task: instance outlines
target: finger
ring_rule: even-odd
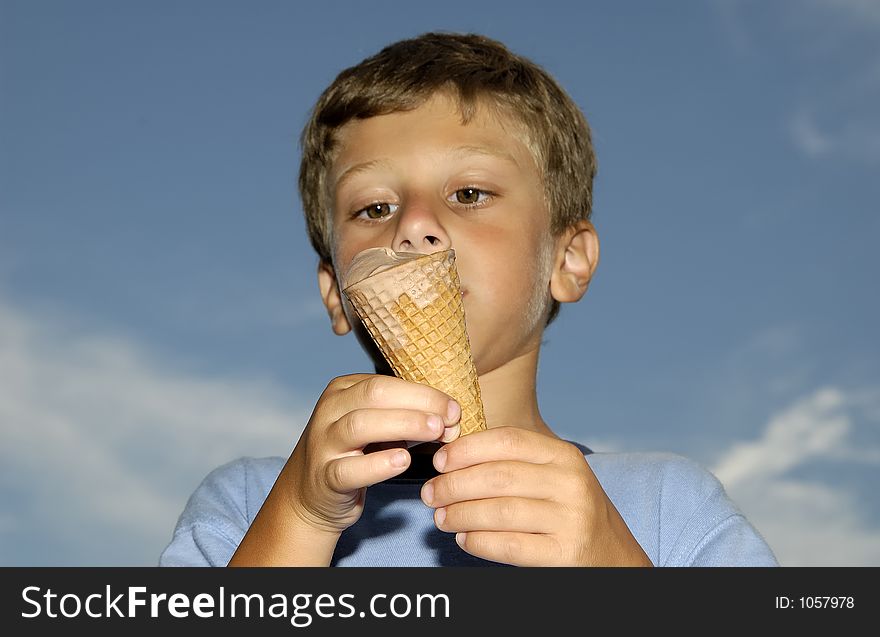
[[[328,432],[333,445],[347,451],[362,449],[372,443],[409,440],[423,442],[437,440],[445,435],[443,416],[404,409],[378,409],[366,408],[351,411],[335,422]]]
[[[340,493],[345,493],[381,482],[401,473],[410,463],[410,453],[403,449],[390,449],[368,454],[358,454],[335,459],[326,464],[325,468],[327,485],[334,491]]]
[[[443,416],[445,424],[452,425],[459,421],[461,414],[461,409],[457,402],[441,391],[427,385],[413,382],[391,376],[377,375],[370,375],[352,385],[344,391],[345,396],[341,404],[344,413],[359,408],[409,409],[426,413],[434,413]]]
[[[359,373],[353,374],[339,376],[331,380],[327,387],[339,391],[347,389],[355,384],[363,381],[370,377],[374,376],[374,374]]]
[[[486,462],[505,460],[515,460],[539,464],[547,464],[564,460],[568,462],[583,462],[583,454],[572,444],[552,436],[518,428],[505,426],[477,432],[460,438],[445,446],[435,454],[434,463],[439,472],[452,471]]]
[[[322,394],[315,408],[316,414],[319,410],[323,412],[323,416],[321,420],[324,422],[333,422],[351,409],[345,409],[344,401],[345,394],[351,387],[374,376],[370,374],[351,374],[335,377],[329,382]]]
[[[566,473],[561,469],[552,465],[538,465],[531,463],[511,461],[498,461],[485,463],[440,475],[426,482],[421,491],[422,500],[428,505],[436,508],[458,502],[506,496],[513,496],[536,499],[553,500],[559,491],[558,485],[565,483]]]
[[[516,497],[499,497],[482,500],[466,501],[439,508],[434,513],[435,526],[439,529],[447,532],[492,531],[502,531],[536,533],[550,533],[558,528],[558,506],[552,502]]]
[[[468,553],[487,560],[523,567],[530,567],[563,565],[561,548],[555,538],[549,535],[500,531],[475,531],[456,534],[456,543]]]

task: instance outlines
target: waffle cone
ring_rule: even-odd
[[[444,392],[456,400],[462,408],[461,435],[485,429],[486,425],[477,373],[472,356],[467,332],[454,251],[450,249],[411,260],[368,277],[346,288],[343,292],[396,376],[411,381],[426,384]]]

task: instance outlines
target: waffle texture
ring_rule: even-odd
[[[461,435],[485,429],[486,425],[477,373],[472,357],[467,331],[454,250],[438,252],[405,262],[371,276],[346,288],[343,292],[396,375],[404,379],[429,385],[446,393],[455,399],[462,408]]]

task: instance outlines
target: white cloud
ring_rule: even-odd
[[[814,116],[802,109],[789,120],[789,132],[794,146],[809,158],[818,159],[830,156],[838,156],[857,160],[872,161],[880,159],[880,121],[875,114],[866,117],[857,115],[847,108],[826,104],[824,108],[828,118],[838,119],[841,123],[835,128],[827,127],[821,130]]]
[[[873,428],[878,424],[873,415],[880,401],[880,390],[847,391],[827,386],[801,398],[770,420],[758,440],[736,444],[719,459],[712,470],[747,516],[767,540],[784,566],[814,565],[827,566],[880,565],[880,528],[862,512],[865,508],[854,491],[841,486],[832,486],[810,476],[815,464],[834,467],[834,462],[858,463],[868,483],[877,484],[880,465],[880,449],[875,430],[859,438],[857,428]]]
[[[241,294],[235,303],[222,302],[218,303],[217,298],[225,300],[222,295],[217,296],[190,294],[178,300],[170,311],[174,313],[176,320],[190,324],[195,321],[204,329],[220,331],[240,331],[243,327],[278,328],[287,330],[299,328],[306,323],[326,320],[326,310],[315,293],[299,298],[293,295],[286,297],[265,294],[257,290],[248,290],[248,282],[234,282],[229,285]]]
[[[57,320],[13,308],[0,297],[0,429],[2,433],[0,487],[15,496],[18,519],[10,521],[8,511],[0,527],[0,536],[39,537],[52,546],[14,546],[8,541],[0,542],[0,563],[33,563],[34,559],[77,564],[154,564],[189,494],[209,470],[240,455],[289,455],[310,412],[278,384],[264,380],[212,377],[183,372],[171,361],[158,361],[134,341],[114,336],[76,333]],[[115,546],[115,557],[103,556],[102,545]]]
[[[715,0],[715,10],[729,46],[735,53],[778,58],[781,49],[793,63],[800,63],[804,68],[791,79],[799,96],[782,123],[794,148],[805,156],[817,160],[844,159],[870,163],[880,161],[880,119],[877,105],[880,100],[880,60],[873,45],[880,33],[880,3],[875,0],[816,0],[773,3],[738,0]]]
[[[880,36],[880,3],[875,0],[813,0],[810,7],[797,2],[790,6],[784,17],[790,20],[798,18],[802,23],[798,48],[806,52],[811,63],[837,66],[832,73],[810,74],[806,77],[816,78],[816,84],[803,92],[807,97],[792,117],[790,129],[800,149],[815,157],[829,155],[871,161],[880,160],[880,119],[877,114],[880,101],[880,57],[874,44]]]
[[[714,4],[721,26],[724,31],[728,41],[735,51],[740,54],[749,54],[753,53],[753,44],[748,32],[743,22],[741,14],[739,10],[739,0],[714,0]]]
[[[805,112],[799,112],[792,117],[789,127],[789,131],[796,147],[809,157],[818,158],[833,150],[834,143],[827,134],[819,130],[812,116]]]
[[[759,440],[747,443],[739,443],[733,446],[715,468],[716,475],[731,489],[745,482],[780,475],[815,457],[843,447],[850,425],[849,419],[839,410],[845,400],[840,391],[832,388],[825,388],[800,401],[770,421]]]
[[[812,0],[812,4],[816,8],[846,21],[854,28],[880,28],[880,4],[875,0]]]

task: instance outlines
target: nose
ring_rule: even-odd
[[[448,235],[436,213],[432,211],[430,205],[424,202],[411,202],[410,204],[402,207],[398,215],[398,222],[392,242],[392,247],[395,251],[414,252],[428,254],[451,248],[451,242]]]

